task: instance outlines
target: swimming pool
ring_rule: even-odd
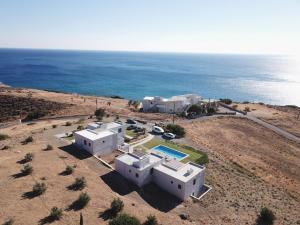
[[[157,151],[158,151],[164,154],[168,155],[173,158],[176,158],[178,160],[182,160],[182,159],[187,157],[188,155],[186,154],[171,148],[167,147],[163,145],[159,145],[151,149]]]

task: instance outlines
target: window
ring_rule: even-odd
[[[139,176],[138,172],[137,174],[136,172],[136,178],[140,177]]]
[[[87,141],[85,139],[84,141],[84,145],[87,145]]]
[[[87,145],[91,146],[91,143],[90,143]]]
[[[122,128],[119,128],[118,131],[118,133],[121,133],[122,132]]]
[[[173,184],[173,181],[171,181],[171,184]]]
[[[152,175],[154,171],[154,169],[152,167],[150,170],[150,174]]]
[[[197,184],[196,183],[196,179],[193,180],[193,185]]]
[[[105,143],[105,140],[103,140],[102,143]]]
[[[129,173],[131,173],[131,169],[129,169]]]
[[[181,185],[179,183],[178,185],[178,189],[181,189]]]
[[[150,104],[153,104],[153,102],[150,102]]]

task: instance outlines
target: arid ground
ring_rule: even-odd
[[[52,224],[79,224],[79,213],[83,213],[85,224],[108,224],[103,212],[108,209],[114,197],[120,197],[125,203],[124,211],[137,217],[142,221],[150,214],[156,215],[161,224],[209,224],[213,225],[234,224],[255,224],[255,220],[261,207],[265,206],[271,209],[275,214],[277,219],[274,224],[300,224],[300,145],[288,140],[269,130],[247,119],[229,116],[190,121],[176,118],[176,122],[185,127],[187,135],[182,141],[191,146],[207,152],[210,160],[207,166],[206,177],[207,184],[211,186],[212,190],[198,202],[189,201],[182,203],[151,186],[141,190],[136,188],[103,165],[94,158],[71,146],[67,140],[58,139],[53,135],[74,130],[78,125],[78,118],[74,118],[40,121],[30,125],[13,123],[9,126],[0,130],[0,134],[7,134],[10,138],[0,141],[0,148],[7,145],[10,149],[0,150],[0,225],[9,218],[13,218],[18,225],[36,224],[43,223],[53,205],[64,209],[63,219]],[[61,116],[86,115],[94,114],[96,101],[94,96],[83,96],[42,91],[30,89],[7,89],[2,89],[1,94],[34,98],[73,105],[54,113]],[[295,112],[285,107],[279,108],[256,104],[250,104],[251,114],[279,126],[296,135],[299,129]],[[110,115],[109,119],[113,119],[117,114],[121,117],[134,117],[149,121],[172,121],[169,115],[139,113],[127,105],[128,100],[97,97],[98,107],[105,107]],[[87,187],[82,191],[89,193],[91,200],[87,207],[81,210],[76,210],[70,207],[81,192],[66,189],[78,176],[84,176],[87,181]],[[19,172],[23,165],[20,161],[28,151],[34,153],[32,164],[34,170],[32,175],[20,176]],[[48,187],[44,195],[31,198],[26,195],[37,181],[46,183]],[[67,165],[76,165],[74,174],[68,176],[61,174]],[[22,146],[21,142],[28,136],[33,136],[33,142]],[[181,220],[178,215],[185,212],[190,216],[189,220]],[[50,143],[54,149],[47,151],[43,150]],[[87,120],[79,122],[84,125],[92,120]],[[72,122],[72,126],[65,126],[66,121]],[[285,123],[285,118],[291,118],[291,122]],[[56,128],[51,127],[55,124]]]

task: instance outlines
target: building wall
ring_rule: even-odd
[[[93,143],[93,154],[98,156],[102,156],[110,154],[112,152],[117,149],[117,134],[114,134],[107,136],[100,139],[95,140]]]

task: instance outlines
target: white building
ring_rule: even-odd
[[[170,98],[165,98],[157,96],[155,97],[144,97],[143,102],[142,100],[143,107],[143,111],[146,112],[151,112],[172,113],[179,113],[184,111],[190,105],[199,103],[202,99],[201,97],[195,94],[188,94],[186,95],[174,96]]]
[[[119,123],[113,122],[105,124],[101,123],[97,123],[89,124],[87,129],[75,132],[74,134],[75,138],[75,143],[76,145],[92,154],[92,155],[101,156],[109,154],[113,151],[118,149],[122,149],[128,147],[124,142],[125,129],[125,125]]]
[[[191,196],[198,196],[201,192],[203,188],[204,182],[205,167],[190,162],[185,164],[173,159],[167,159],[154,153],[147,154],[145,153],[134,152],[132,153],[124,154],[116,158],[115,163],[115,169],[123,176],[132,181],[140,187],[152,181],[158,185],[158,186],[182,200],[186,200]]]

